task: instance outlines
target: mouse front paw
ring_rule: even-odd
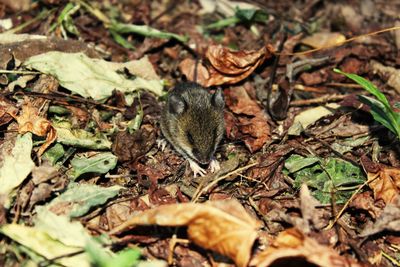
[[[219,162],[215,159],[212,159],[209,165],[210,169],[210,170],[212,173],[216,172],[220,170],[220,166]]]
[[[194,177],[197,177],[197,175],[204,176],[205,176],[206,172],[203,168],[199,166],[196,162],[190,159],[188,159],[189,164],[192,171],[193,171]]]
[[[158,139],[156,140],[157,146],[157,148],[162,150],[160,151],[164,151],[166,146],[167,146],[167,141],[164,139]]]

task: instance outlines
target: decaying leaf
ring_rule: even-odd
[[[400,169],[396,168],[383,168],[377,173],[368,173],[368,179],[373,180],[368,184],[373,191],[375,200],[381,199],[387,204],[392,203],[399,197],[400,187]]]
[[[304,131],[307,127],[314,123],[321,118],[332,114],[341,106],[335,103],[330,103],[325,106],[321,106],[314,108],[309,109],[304,111],[297,115],[296,116],[292,125],[289,129],[288,132],[289,135],[300,135],[300,133]]]
[[[376,73],[380,76],[381,76],[383,80],[387,82],[388,85],[395,89],[397,93],[400,93],[400,70],[389,66],[385,66],[378,62],[372,59],[371,63],[371,67],[374,73]]]
[[[41,156],[46,149],[56,140],[57,136],[55,128],[52,126],[51,122],[44,118],[39,115],[39,111],[30,101],[26,100],[22,108],[22,114],[16,117],[19,127],[18,132],[22,134],[29,132],[31,132],[36,135],[42,137],[46,136],[46,141],[40,148],[38,152],[38,156]]]
[[[47,208],[53,212],[57,214],[63,214],[67,215],[71,217],[78,217],[83,215],[87,213],[91,208],[104,203],[109,199],[117,195],[122,187],[116,185],[106,188],[95,185],[85,184],[79,184],[70,182],[68,189],[48,204]]]
[[[72,173],[72,177],[75,179],[81,175],[87,173],[98,173],[102,174],[106,173],[116,167],[117,161],[117,157],[109,152],[102,152],[104,153],[99,153],[91,157],[85,157],[81,155],[77,155],[71,160],[71,164],[73,168]]]
[[[8,123],[17,115],[18,109],[11,103],[6,99],[4,97],[0,97],[0,126]]]
[[[126,78],[120,73],[115,71],[116,63],[111,63],[101,59],[93,59],[88,57],[82,53],[68,53],[53,51],[31,57],[23,63],[25,66],[56,77],[60,84],[67,89],[84,97],[90,97],[98,101],[103,101],[110,97],[114,90],[118,90],[126,94],[128,94],[140,89],[145,89],[150,91],[157,95],[161,95],[162,89],[162,82],[159,80],[148,80],[137,76],[134,80]],[[122,71],[126,66],[121,62],[119,70]]]
[[[63,144],[72,146],[79,147],[94,149],[107,149],[111,148],[111,143],[104,134],[98,133],[96,135],[82,129],[71,129],[71,124],[67,122],[62,122],[60,123],[54,123],[53,125],[57,132],[57,141]]]
[[[224,91],[226,98],[226,104],[229,108],[233,112],[239,115],[246,115],[238,117],[238,121],[236,126],[243,136],[237,136],[237,138],[243,140],[251,152],[259,150],[270,138],[270,128],[267,122],[267,117],[263,109],[252,99],[250,97],[246,91],[242,86],[237,86]],[[229,132],[227,136],[230,136]]]
[[[332,157],[325,158],[313,157],[305,157],[294,154],[289,157],[285,162],[285,167],[294,178],[294,186],[300,188],[303,183],[306,183],[312,190],[312,195],[324,204],[329,203],[333,200],[337,203],[345,203],[351,196],[355,189],[351,190],[348,188],[357,185],[362,184],[365,180],[364,176],[359,167],[353,165],[349,162],[344,160]]]
[[[189,238],[198,245],[205,248],[214,250],[233,259],[238,266],[246,266],[250,258],[252,245],[257,237],[257,229],[259,225],[236,200],[229,200],[227,201],[210,201],[206,203],[183,203],[160,206],[154,209],[148,210],[136,215],[118,227],[112,230],[112,234],[118,233],[125,229],[138,225],[182,226],[187,226]]]
[[[301,44],[302,43],[309,46],[313,48],[319,48],[331,46],[342,43],[342,42],[346,40],[346,38],[343,34],[334,32],[319,32],[305,38],[301,40]]]
[[[14,189],[18,187],[22,183],[32,170],[35,165],[31,158],[32,146],[32,135],[29,133],[22,135],[18,135],[15,141],[13,138],[5,141],[1,147],[1,163],[2,165],[0,169],[0,195],[3,194],[9,197],[11,196]],[[6,201],[6,206],[11,203]],[[16,144],[12,145],[13,141]]]
[[[0,195],[4,194],[9,198],[5,203],[6,207],[10,204],[9,201],[13,191],[16,188],[22,183],[32,170],[35,165],[31,158],[32,145],[32,135],[29,133],[22,135],[18,135],[15,140],[6,140],[0,147],[1,151],[2,165],[0,169]],[[15,142],[14,146],[11,146],[12,142]]]
[[[362,266],[351,259],[341,256],[333,249],[320,244],[315,240],[304,235],[298,230],[294,228],[291,228],[280,233],[272,245],[252,259],[249,265],[261,267],[273,266],[274,263],[279,261],[284,267],[286,262],[292,266],[302,266],[307,262],[310,264],[315,264],[316,266],[333,267],[341,266],[354,267]]]
[[[33,227],[29,227],[21,224],[8,224],[4,225],[0,228],[0,232],[15,241],[19,243],[33,251],[38,254],[48,259],[51,259],[77,252],[82,249],[78,247],[67,246],[59,241],[52,238],[43,230],[38,229]],[[79,254],[69,257],[62,257],[55,261],[64,266],[73,267],[78,266],[87,267],[91,266],[89,260],[86,254],[79,253]]]
[[[206,87],[224,84],[234,84],[246,78],[259,66],[267,59],[271,57],[273,49],[270,45],[265,46],[258,50],[244,51],[232,51],[220,45],[212,45],[208,47],[205,55],[211,65],[206,67],[199,63],[197,69],[200,69],[200,75],[197,76],[197,82]],[[181,70],[189,80],[193,80],[196,67],[196,61],[187,59],[180,64]]]
[[[381,232],[385,230],[391,231],[398,232],[400,231],[400,199],[398,196],[394,201],[386,206],[380,216],[372,226],[367,227],[361,232],[360,236],[364,236],[363,237],[372,235]]]

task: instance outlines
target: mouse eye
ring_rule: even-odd
[[[194,144],[194,140],[192,134],[189,132],[187,132],[187,138],[190,144]]]

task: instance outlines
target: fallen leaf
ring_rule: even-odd
[[[140,129],[131,134],[127,131],[119,132],[116,136],[114,141],[112,145],[112,149],[113,153],[117,156],[119,161],[123,162],[128,161],[135,161],[139,157],[147,153],[155,143],[156,139],[155,132],[153,128],[148,125],[143,125]]]
[[[18,131],[21,135],[28,132],[31,132],[36,135],[42,137],[46,136],[46,140],[44,144],[43,143],[38,152],[39,158],[47,148],[56,140],[57,136],[55,128],[52,126],[51,122],[44,118],[39,115],[39,109],[32,105],[32,103],[27,99],[25,99],[25,102],[22,108],[22,113],[20,116],[16,116],[15,119],[17,120],[19,128]]]
[[[1,126],[8,123],[17,115],[18,111],[18,109],[9,101],[5,98],[4,97],[0,97],[0,126]]]
[[[145,89],[150,91],[157,95],[161,95],[163,86],[161,80],[149,80],[139,77],[132,80],[125,77],[115,70],[117,63],[111,63],[101,59],[93,59],[88,57],[83,53],[68,53],[53,51],[31,57],[23,63],[25,66],[53,76],[58,80],[60,84],[67,89],[84,97],[90,97],[98,101],[104,101],[111,96],[114,90],[118,90],[126,94],[129,94],[140,89]],[[123,70],[126,66],[121,62],[119,70]]]
[[[320,48],[329,46],[333,46],[337,44],[339,44],[346,40],[346,38],[343,34],[335,32],[319,32],[311,35],[302,39],[301,42],[302,43],[309,46],[313,48]]]
[[[8,197],[8,201],[5,201],[5,206],[8,206],[10,199],[13,194],[14,189],[18,187],[26,178],[32,170],[35,165],[31,158],[32,145],[32,135],[29,133],[17,136],[16,139],[13,138],[9,140],[7,138],[1,145],[1,161],[2,165],[0,169],[0,195],[4,194]],[[14,146],[11,145],[15,142]]]
[[[372,196],[372,192],[371,191],[368,191],[357,194],[351,202],[350,201],[349,207],[356,209],[359,209],[367,211],[373,219],[377,218],[382,212],[382,210],[375,205],[375,202]]]
[[[89,267],[90,263],[88,258],[86,254],[79,253],[79,254],[68,257],[59,257],[75,253],[83,249],[78,247],[73,247],[65,245],[49,236],[45,231],[19,224],[7,224],[0,227],[0,232],[15,241],[19,243],[33,251],[38,254],[48,259],[59,258],[55,262],[64,266],[71,267],[80,266],[85,267]]]
[[[381,168],[381,170],[377,173],[368,173],[368,179],[374,179],[369,183],[369,187],[373,190],[375,200],[381,199],[387,204],[392,203],[399,197],[400,183],[400,169],[394,168]],[[376,180],[374,178],[377,176]]]
[[[267,122],[267,117],[263,109],[252,99],[250,97],[246,91],[242,86],[236,86],[224,91],[227,107],[233,112],[239,115],[246,115],[244,116],[238,116],[237,120],[234,118],[224,117],[229,120],[227,124],[228,126],[227,131],[228,137],[232,137],[231,131],[237,129],[243,134],[239,136],[236,132],[235,138],[243,140],[251,152],[259,150],[270,138],[270,128]]]
[[[199,14],[210,13],[215,13],[213,12],[222,13],[224,16],[229,17],[234,15],[236,10],[239,9],[259,9],[259,7],[253,4],[248,3],[240,1],[218,0],[200,0],[199,2],[203,9],[199,11]]]
[[[71,162],[72,169],[71,172],[72,178],[75,179],[83,174],[88,173],[98,173],[102,174],[106,173],[111,170],[114,169],[117,163],[117,157],[110,152],[104,152],[102,153],[98,153],[93,156],[86,157],[81,155],[75,155]]]
[[[291,127],[289,128],[288,133],[290,135],[300,135],[300,133],[304,131],[307,127],[314,123],[321,118],[330,115],[334,114],[334,112],[341,106],[335,103],[331,103],[324,106],[320,106],[315,108],[308,109],[302,112],[295,116],[294,121]]]
[[[271,57],[273,49],[270,45],[265,46],[258,50],[252,50],[232,51],[220,45],[212,45],[208,47],[205,55],[211,65],[206,67],[199,63],[197,67],[200,71],[196,82],[206,87],[224,84],[234,84],[246,78],[259,66],[267,59]],[[179,66],[183,74],[185,74],[188,79],[192,81],[194,80],[194,74],[196,70],[196,66],[195,61],[186,59]]]
[[[136,225],[149,225],[172,226],[187,226],[189,238],[198,245],[206,249],[214,250],[221,254],[229,257],[234,260],[238,266],[246,266],[250,258],[251,249],[254,242],[257,237],[257,229],[259,225],[236,200],[229,200],[227,201],[211,201],[204,203],[185,203],[166,205],[145,211],[133,217],[118,227],[112,230],[110,234],[116,234],[127,228],[130,228]]]
[[[72,125],[68,122],[61,122],[57,123],[52,123],[57,132],[57,142],[67,145],[76,147],[80,147],[94,149],[107,149],[111,148],[111,143],[104,134],[100,133],[96,134],[91,133],[82,129],[71,129]]]
[[[67,215],[71,217],[77,217],[81,216],[85,214],[93,207],[100,205],[104,203],[109,199],[116,196],[122,187],[117,185],[105,188],[100,186],[87,184],[79,184],[71,182],[69,185],[67,190],[57,197],[50,202],[46,207],[53,212],[57,214],[63,214]]]
[[[386,206],[380,216],[372,226],[369,226],[364,229],[360,234],[360,236],[364,237],[372,235],[381,232],[385,230],[389,231],[398,232],[400,231],[400,198],[398,197],[394,201]]]
[[[378,62],[374,60],[372,60],[370,64],[373,72],[378,74],[389,86],[395,89],[397,93],[400,93],[400,70],[397,69],[389,66],[385,66]]]
[[[274,263],[280,262],[282,266],[286,266],[285,263],[294,266],[303,266],[307,264],[314,264],[317,266],[331,267],[344,266],[353,267],[364,266],[357,263],[353,260],[339,255],[336,251],[329,247],[321,245],[315,240],[306,236],[298,230],[294,228],[291,228],[280,233],[271,246],[264,251],[254,257],[250,263],[250,265],[259,267],[274,266],[276,265]]]

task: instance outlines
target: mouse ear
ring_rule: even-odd
[[[215,93],[212,95],[211,100],[212,105],[217,108],[222,110],[224,108],[225,104],[223,96],[221,89],[217,89]]]
[[[168,104],[169,106],[169,111],[173,114],[174,114],[178,115],[183,113],[186,109],[186,104],[183,98],[177,95],[171,95],[169,98]]]

